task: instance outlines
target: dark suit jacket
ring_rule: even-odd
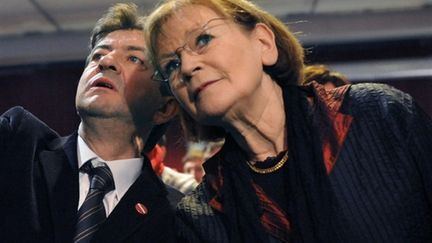
[[[77,154],[77,133],[66,137],[61,137],[46,125],[21,107],[14,107],[0,117],[0,240],[6,242],[56,242],[61,243],[72,242],[76,220],[79,188],[78,181]],[[174,216],[172,206],[181,196],[174,192],[168,195],[165,187],[152,170],[150,162],[145,159],[141,175],[133,184],[95,235],[94,242],[172,242],[174,237],[173,230]],[[147,207],[148,212],[145,216],[137,213],[135,206],[139,202]],[[167,197],[171,198],[171,205]]]

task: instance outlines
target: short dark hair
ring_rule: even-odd
[[[90,48],[93,49],[98,42],[107,35],[112,32],[118,30],[143,30],[145,18],[139,15],[137,5],[132,3],[117,3],[108,9],[107,13],[102,16],[97,22],[93,29],[92,34],[90,40]]]
[[[89,47],[90,51],[104,38],[110,33],[119,30],[135,30],[144,31],[145,17],[139,14],[137,5],[133,3],[117,3],[110,7],[106,13],[99,19],[93,29],[91,34]],[[163,124],[157,125],[153,128],[150,134],[145,142],[143,151],[147,152],[151,151],[159,139],[164,135],[169,124],[169,122]],[[89,63],[90,54],[87,58],[86,65]]]
[[[145,17],[139,15],[137,5],[133,3],[117,3],[110,7],[106,13],[98,20],[92,31],[89,46],[91,52],[96,45],[96,44],[110,33],[119,30],[139,30],[143,31],[144,27]],[[86,60],[86,66],[89,62],[90,54]]]

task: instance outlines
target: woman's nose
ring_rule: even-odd
[[[183,82],[189,82],[194,74],[200,70],[202,69],[201,65],[199,61],[199,56],[193,54],[186,51],[183,51],[181,57],[181,65],[180,70],[181,74],[180,77]]]

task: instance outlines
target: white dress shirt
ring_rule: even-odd
[[[137,158],[109,161],[104,161],[91,150],[83,139],[78,135],[77,153],[78,155],[78,169],[87,161],[92,160],[93,165],[96,165],[101,162],[106,163],[112,172],[114,181],[115,189],[105,195],[103,201],[107,216],[112,212],[117,204],[130,187],[140,175],[143,163],[143,157]],[[79,172],[79,198],[78,209],[81,207],[88,193],[90,184],[90,179],[88,173]]]

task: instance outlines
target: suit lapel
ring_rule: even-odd
[[[168,202],[166,198],[166,191],[152,170],[149,161],[145,160],[143,165],[143,169],[141,174],[123,197],[98,231],[95,236],[96,242],[122,242],[129,237],[140,227],[145,227],[149,229],[154,229],[155,225],[152,225],[154,217],[160,217],[165,214],[161,210],[169,210]],[[137,203],[139,203],[145,206],[148,213],[144,214],[140,214],[135,207]]]
[[[40,162],[44,175],[48,190],[49,202],[55,235],[56,242],[70,242],[73,238],[76,219],[76,214],[78,203],[78,196],[79,192],[78,181],[77,158],[76,146],[77,142],[77,135],[73,133],[73,135],[56,140],[52,145],[52,150],[44,151],[40,154]]]

